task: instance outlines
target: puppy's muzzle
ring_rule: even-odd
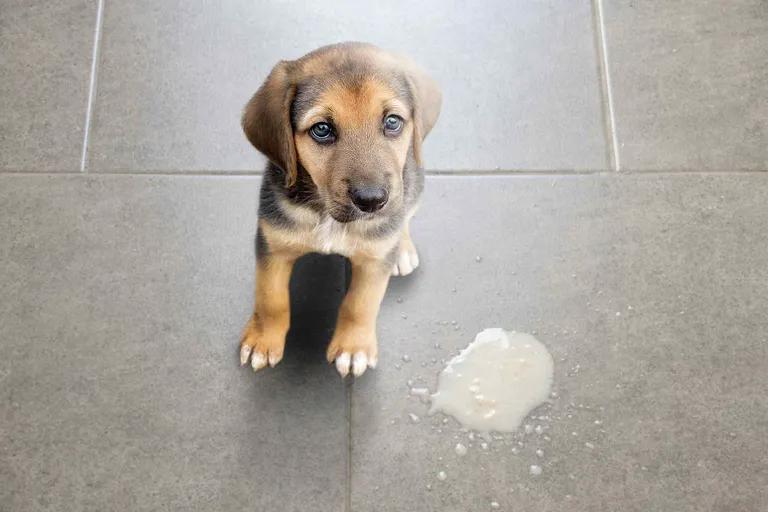
[[[372,213],[377,211],[384,207],[388,200],[388,193],[387,188],[371,186],[365,186],[361,187],[350,188],[349,193],[350,198],[355,207],[361,211],[367,213]]]

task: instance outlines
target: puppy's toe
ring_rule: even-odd
[[[412,242],[403,243],[399,250],[396,263],[393,268],[392,275],[395,276],[406,276],[413,272],[419,265],[419,257],[415,247]]]
[[[368,356],[364,352],[360,351],[355,354],[353,358],[352,365],[352,370],[355,377],[359,377],[364,373],[368,366]]]
[[[251,360],[251,365],[254,371],[257,371],[267,366],[267,357],[260,352],[257,351],[252,353]]]
[[[244,344],[242,346],[241,344],[240,356],[240,360],[241,366],[243,366],[248,363],[248,361],[251,355],[252,349],[252,347],[248,345]]]
[[[343,352],[335,359],[335,365],[338,372],[342,378],[346,377],[348,375],[350,368],[350,363],[351,357],[349,352]]]

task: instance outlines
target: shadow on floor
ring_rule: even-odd
[[[309,254],[299,259],[295,265],[290,284],[291,306],[291,327],[287,336],[285,356],[285,361],[293,371],[302,372],[328,371],[324,364],[326,348],[333,334],[339,307],[346,291],[346,277],[348,264],[343,257]]]

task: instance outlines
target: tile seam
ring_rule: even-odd
[[[602,0],[593,0],[594,25],[596,33],[599,62],[599,75],[603,97],[603,115],[611,169],[615,171],[622,171],[621,167],[615,115],[611,76],[610,72],[607,41]]]
[[[95,99],[96,86],[101,40],[103,21],[104,0],[98,0],[96,18],[96,24],[94,34],[88,96],[87,100],[82,149],[79,173],[86,173],[90,138],[91,125],[93,114],[93,107]]]

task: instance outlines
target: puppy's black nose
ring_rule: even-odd
[[[386,203],[388,199],[388,191],[384,188],[363,186],[365,187],[352,188],[349,190],[349,194],[355,206],[363,212],[371,213],[380,210]]]

